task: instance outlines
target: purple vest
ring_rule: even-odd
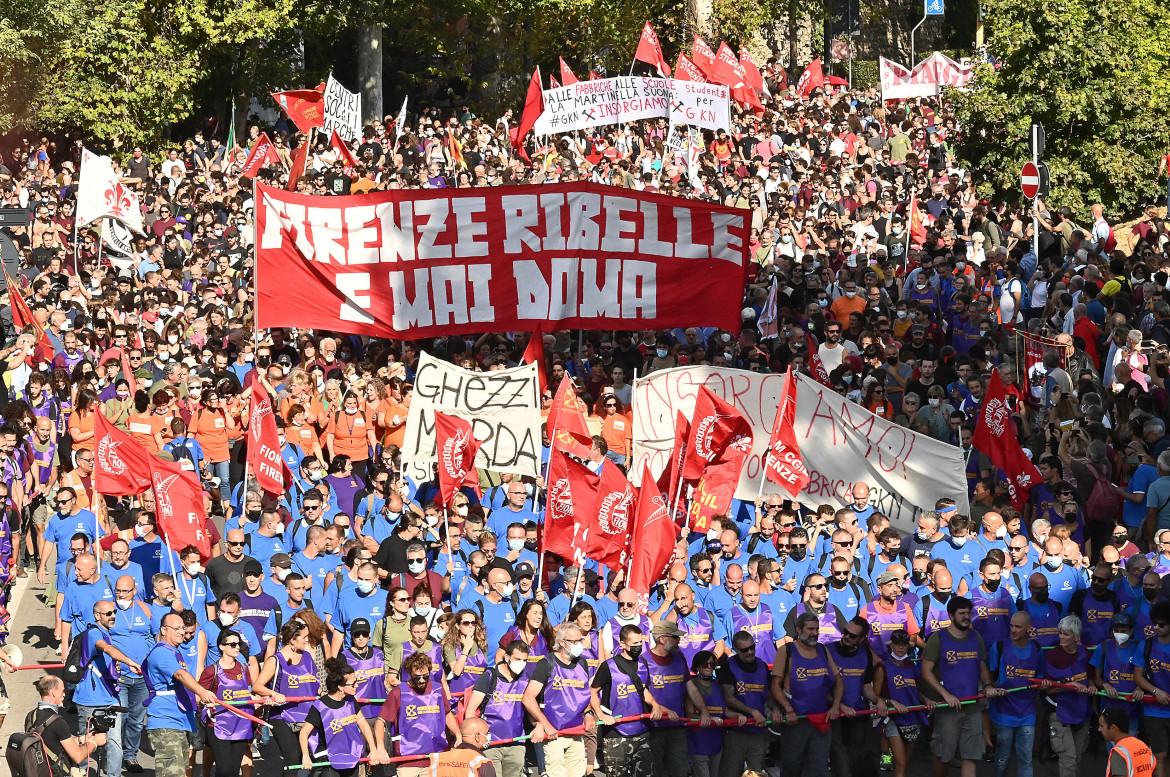
[[[479,651],[466,659],[463,672],[458,677],[448,676],[448,688],[452,694],[459,694],[474,686],[478,680],[488,668],[488,659],[484,652]],[[462,656],[463,652],[462,647],[456,647],[456,657]]]
[[[1085,592],[1082,610],[1082,616],[1083,628],[1081,638],[1083,644],[1090,648],[1094,648],[1109,638],[1111,633],[1111,621],[1115,611],[1115,606],[1111,600],[1100,602],[1091,590]]]
[[[640,678],[636,681],[617,666],[615,659],[611,658],[605,662],[609,667],[611,679],[608,695],[609,713],[616,718],[642,714],[644,710],[644,702],[639,689],[643,687]],[[644,734],[648,730],[645,722],[640,720],[620,723],[613,727],[614,731],[624,736],[634,736]]]
[[[1061,618],[1060,610],[1051,600],[1042,605],[1029,599],[1024,601],[1025,607],[1031,617],[1030,638],[1036,641],[1044,648],[1050,648],[1058,644],[1058,624]]]
[[[793,642],[788,662],[789,691],[793,708],[798,715],[827,712],[830,705],[829,699],[835,680],[830,671],[828,656],[824,645],[818,643],[816,650],[816,657],[811,659],[805,658]]]
[[[418,695],[407,683],[397,686],[402,690],[397,725],[397,733],[399,737],[399,754],[404,755],[427,755],[447,750],[446,727],[446,716],[447,708],[440,683],[432,681],[429,685],[430,691]]]
[[[357,722],[361,714],[352,699],[346,697],[338,709],[332,708],[319,699],[311,703],[321,717],[322,731],[314,730],[309,736],[309,750],[319,756],[324,756],[331,766],[337,769],[348,769],[354,767],[363,756],[366,745]],[[441,749],[445,749],[446,744],[445,739]]]
[[[824,612],[818,615],[819,627],[819,636],[817,641],[821,644],[826,645],[840,640],[842,635],[837,626],[837,619],[833,609],[826,603]],[[795,617],[797,618],[809,609],[801,602],[795,609]]]
[[[686,660],[677,652],[670,655],[670,664],[660,665],[653,654],[645,651],[639,659],[639,676],[645,686],[657,702],[663,707],[674,711],[681,717],[684,713],[685,685],[690,676]]]
[[[908,707],[921,705],[921,699],[917,686],[918,679],[921,675],[920,665],[910,658],[900,662],[888,657],[885,662],[888,697]],[[927,719],[924,710],[891,715],[891,719],[898,725],[926,725]]]
[[[721,752],[723,743],[723,733],[721,727],[704,728],[689,728],[687,732],[690,755],[697,755],[710,756]],[[697,683],[696,687],[702,697],[708,713],[714,722],[722,719],[726,716],[725,704],[721,689],[718,683],[712,679],[710,690],[705,693]]]
[[[383,700],[387,697],[387,689],[385,683],[385,666],[383,650],[369,647],[369,657],[364,659],[357,657],[352,647],[342,651],[342,656],[356,672],[356,681],[355,698]],[[369,717],[376,716],[382,704],[382,700],[381,701],[357,702],[363,714]]]
[[[994,593],[986,593],[980,585],[970,591],[969,596],[973,605],[972,626],[983,638],[986,645],[993,645],[1007,639],[1009,635],[1009,621],[1013,609],[1011,596],[1002,586]]]
[[[727,667],[735,679],[734,694],[737,699],[750,708],[758,711],[766,715],[766,707],[769,695],[769,670],[767,665],[757,657],[754,670],[750,670],[740,665],[737,657],[733,656],[727,662]],[[758,729],[746,727],[740,730],[758,732]]]
[[[909,292],[908,300],[912,301],[925,303],[937,312],[939,304],[937,295],[933,287],[928,284],[926,289],[919,293],[916,285],[912,285]]]
[[[545,716],[558,731],[582,725],[584,711],[590,703],[589,674],[586,662],[580,659],[573,662],[571,667],[563,667],[555,656],[549,655],[546,659],[550,669],[547,683],[543,689],[543,707]]]
[[[696,610],[689,616],[685,617],[680,616],[677,621],[677,626],[683,632],[679,649],[689,667],[695,654],[702,650],[714,650],[715,646],[713,625],[710,616],[706,610],[701,607],[696,606]]]
[[[878,608],[876,600],[867,604],[860,613],[870,625],[869,641],[871,647],[876,655],[883,656],[887,653],[886,643],[889,634],[898,629],[906,629],[908,625],[907,606],[900,601],[896,602],[893,611],[888,613]]]
[[[496,682],[492,695],[485,700],[482,716],[488,724],[493,740],[511,739],[523,735],[524,729],[525,712],[522,703],[523,695],[529,681],[527,675],[522,675],[513,681],[507,681],[493,668],[488,670],[496,675]]]
[[[439,684],[443,675],[443,664],[439,645],[432,642],[430,649],[426,651],[426,655],[430,658],[432,666],[431,681],[434,684]],[[410,656],[417,652],[419,652],[411,639],[402,644],[403,653],[402,657],[403,663]]]
[[[38,451],[35,447],[31,447],[33,460],[41,465],[41,469],[38,478],[38,482],[42,485],[47,484],[53,460],[56,454],[57,448],[57,443],[50,441],[45,452]]]
[[[765,604],[759,603],[754,613],[749,614],[744,609],[742,604],[734,606],[730,612],[734,632],[728,635],[729,639],[733,637],[735,632],[746,631],[752,635],[756,644],[756,658],[769,665],[773,664],[776,651],[773,636],[773,615],[770,608]]]
[[[1100,673],[1104,681],[1110,684],[1120,693],[1129,693],[1136,689],[1136,684],[1134,680],[1132,660],[1140,645],[1131,641],[1124,647],[1119,646],[1113,639],[1100,643],[1092,662],[1101,669]],[[1120,706],[1130,714],[1132,720],[1141,715],[1141,704],[1137,702],[1130,702],[1101,698],[1102,707]]]
[[[219,700],[226,702],[252,698],[253,694],[251,688],[246,664],[238,662],[237,667],[242,669],[239,679],[231,679],[217,661],[215,667],[218,690],[216,696]],[[223,710],[218,710],[213,717],[214,734],[218,739],[234,741],[252,739],[252,722]],[[240,711],[254,715],[254,707],[250,705],[234,707]],[[205,709],[203,714],[205,722],[209,712]]]
[[[866,704],[862,693],[862,689],[866,681],[866,674],[870,664],[868,652],[860,646],[854,655],[846,656],[840,650],[840,642],[831,646],[833,658],[843,682],[844,689],[842,699],[842,703],[856,710],[865,708]]]
[[[1076,725],[1084,722],[1090,717],[1092,696],[1072,691],[1062,691],[1051,696],[1057,706],[1056,714],[1059,721],[1067,725]],[[1045,674],[1054,682],[1069,683],[1086,683],[1089,660],[1087,651],[1080,645],[1076,645],[1077,655],[1069,666],[1062,668],[1055,667],[1051,660],[1046,661]],[[1058,647],[1054,650],[1062,650]]]
[[[622,622],[615,617],[610,619],[603,627],[603,632],[608,632],[612,645],[616,647],[619,642],[619,635],[622,628],[627,624]],[[639,615],[635,624],[642,630],[643,634],[649,636],[652,628],[652,624],[649,618],[645,615]]]
[[[287,662],[281,652],[277,651],[275,655],[277,670],[273,690],[285,696],[317,698],[320,691],[314,660],[308,652],[303,652],[299,663],[294,665]],[[301,723],[305,721],[307,713],[312,701],[289,703],[281,706],[277,714],[277,719],[290,723]]]
[[[980,640],[977,632],[969,631],[966,639],[958,640],[951,635],[948,629],[943,629],[937,633],[940,637],[940,658],[937,665],[942,684],[950,694],[961,699],[977,695],[979,686]]]
[[[999,662],[993,684],[1004,689],[1016,688],[1029,685],[1030,680],[1041,679],[1040,667],[1042,659],[1042,652],[1038,644],[1030,640],[1023,656],[1018,655],[1017,649],[1009,639],[998,643]],[[990,699],[990,716],[994,721],[1000,715],[1018,718],[1034,713],[1036,690],[1028,690]]]
[[[932,594],[922,599],[927,603],[925,607],[921,635],[924,640],[928,639],[934,632],[945,629],[951,625],[951,619],[945,604],[940,603]]]

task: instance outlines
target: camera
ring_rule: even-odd
[[[89,731],[96,734],[109,732],[117,723],[117,718],[119,714],[129,713],[129,709],[121,706],[111,706],[97,709],[93,712],[88,722]]]

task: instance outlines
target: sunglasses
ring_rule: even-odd
[[[247,543],[243,542],[239,542],[229,541],[225,544],[232,547],[242,547]]]
[[[238,641],[230,641],[223,643],[223,647],[230,648],[234,648],[238,649],[241,643]]]

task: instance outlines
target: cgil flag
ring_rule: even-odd
[[[764,459],[765,474],[769,480],[783,487],[795,498],[809,483],[811,478],[803,462],[796,437],[795,428],[795,418],[797,402],[796,391],[796,380],[790,366],[785,376],[778,405],[777,414]]]
[[[313,128],[324,127],[324,95],[316,89],[303,89],[269,93],[276,101],[301,132],[308,134]]]
[[[603,466],[600,472],[595,506],[586,534],[585,556],[611,569],[622,569],[629,558],[630,531],[637,493],[618,467]]]
[[[211,552],[211,542],[206,530],[206,512],[204,506],[204,493],[196,473],[184,471],[179,464],[150,456],[150,484],[155,497],[158,532],[172,551],[178,552],[189,545],[197,548],[203,561],[209,560]]]
[[[1019,509],[1027,502],[1030,488],[1042,480],[1039,470],[1023,450],[1018,440],[1015,425],[1006,402],[1006,390],[997,370],[991,370],[991,377],[976,426],[972,441],[974,447],[988,456],[992,464],[1006,473],[1009,494],[1014,508]]]
[[[704,470],[720,458],[728,446],[739,443],[746,437],[750,450],[751,424],[739,410],[712,392],[705,386],[701,386],[697,395],[688,436],[686,456],[682,476],[688,482],[696,482],[702,477]]]
[[[139,495],[151,487],[151,462],[154,457],[142,446],[107,420],[102,412],[95,414],[93,485],[95,492],[108,495]]]
[[[473,435],[472,424],[467,420],[435,410],[434,415],[437,454],[438,488],[436,502],[445,509],[449,507],[455,494],[465,486],[474,488],[479,493],[479,480],[474,461],[481,444]]]
[[[585,559],[586,529],[596,503],[599,477],[583,464],[571,458],[561,450],[554,447],[550,452],[547,482],[547,497],[545,523],[542,544],[543,551],[555,553],[573,564],[580,565]]]
[[[281,160],[266,132],[261,132],[256,142],[246,158],[241,175],[247,178],[254,178],[260,169],[270,164],[278,164]]]
[[[669,517],[667,500],[659,490],[648,468],[645,464],[637,499],[627,573],[627,585],[638,594],[638,611],[646,614],[650,590],[661,578],[673,556],[679,528]]]
[[[271,398],[259,382],[253,382],[251,389],[251,404],[246,455],[248,464],[262,491],[277,498],[283,497],[294,484],[292,473],[281,454],[278,431],[276,426]]]
[[[78,228],[84,226],[101,217],[114,218],[141,235],[145,235],[138,196],[122,183],[108,158],[99,156],[83,148],[77,191],[76,219]]]
[[[55,349],[44,328],[36,318],[21,292],[20,288],[8,273],[5,267],[4,275],[8,290],[10,307],[14,325],[17,330],[22,330],[27,327],[32,327],[36,333],[37,341],[34,351],[34,362],[49,362],[53,360],[55,353]]]
[[[660,76],[666,78],[670,77],[671,73],[670,69],[664,58],[663,51],[657,35],[649,21],[646,21],[640,37],[634,60],[641,61],[653,65],[657,70]]]
[[[816,89],[825,85],[825,79],[823,73],[822,61],[819,57],[811,61],[797,82],[797,92],[800,97],[806,98]]]

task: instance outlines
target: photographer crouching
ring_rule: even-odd
[[[85,773],[85,766],[96,750],[105,745],[107,737],[106,732],[73,735],[69,726],[61,714],[65,698],[65,683],[59,678],[45,674],[35,684],[40,700],[36,708],[26,716],[24,731],[30,732],[38,730],[43,741],[53,777],[82,777]]]

